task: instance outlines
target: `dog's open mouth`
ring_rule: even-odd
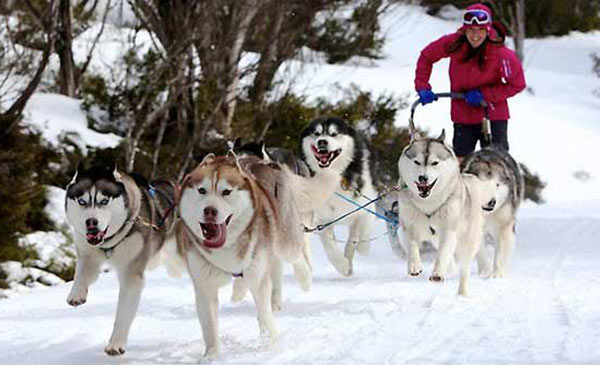
[[[96,228],[92,228],[87,230],[86,237],[87,242],[91,245],[95,246],[99,244],[103,241],[109,226],[107,226],[105,230],[101,231]]]
[[[204,238],[202,243],[205,247],[212,248],[219,248],[225,244],[226,240],[227,225],[228,225],[233,215],[229,215],[225,221],[225,222],[219,224],[210,222],[200,224]]]
[[[415,182],[416,185],[419,192],[419,196],[422,198],[426,198],[430,195],[431,191],[438,180],[436,178],[431,184],[427,184],[427,182]]]
[[[341,148],[333,151],[329,151],[328,149],[319,149],[313,145],[311,145],[312,151],[318,163],[320,168],[325,168],[329,167],[335,158],[337,158],[341,152]]]

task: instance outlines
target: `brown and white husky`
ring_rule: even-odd
[[[273,285],[280,285],[282,259],[293,263],[295,275],[302,289],[308,290],[311,282],[311,271],[305,244],[300,215],[293,198],[289,174],[279,166],[251,156],[240,158],[231,152],[226,156],[216,157],[210,153],[190,174],[186,175],[178,192],[178,212],[181,219],[176,223],[177,246],[178,252],[185,262],[195,288],[197,310],[206,346],[205,356],[213,358],[219,354],[218,323],[218,289],[231,281],[233,276],[242,278],[242,285],[250,289],[257,308],[260,333],[275,339],[278,335],[271,307],[277,307],[282,299],[273,296]]]

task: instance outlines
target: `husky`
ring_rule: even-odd
[[[508,152],[492,146],[479,150],[465,158],[462,164],[462,172],[476,175],[479,179],[492,181],[496,186],[496,191],[494,195],[483,207],[485,213],[485,229],[493,238],[495,248],[493,272],[483,246],[478,255],[478,259],[480,271],[483,275],[490,272],[492,277],[504,277],[511,258],[515,243],[515,236],[516,214],[519,207],[524,198],[525,186],[523,176],[517,163]]]
[[[311,180],[318,183],[315,190],[307,192],[307,199],[311,201],[312,225],[327,224],[346,213],[376,198],[377,193],[373,185],[373,180],[369,162],[370,152],[366,139],[344,120],[337,117],[321,117],[312,121],[301,133],[301,157],[308,167]],[[355,251],[362,255],[369,254],[371,229],[374,221],[374,215],[362,209],[335,224],[349,225],[349,236],[343,252],[341,251],[336,242],[332,225],[319,233],[326,255],[337,271],[344,276],[350,276],[353,272],[353,258]],[[315,200],[314,195],[318,191],[324,195]],[[371,205],[370,209],[376,209]]]
[[[174,191],[172,184],[165,181],[149,182],[140,175],[127,174],[118,170],[113,166],[96,166],[86,169],[80,164],[72,180],[67,187],[65,206],[67,220],[74,230],[74,238],[77,257],[74,281],[66,302],[71,306],[76,307],[86,303],[88,288],[98,277],[101,265],[106,261],[116,269],[120,286],[117,310],[113,331],[105,351],[109,356],[125,354],[128,333],[137,310],[144,281],[144,271],[159,259],[158,254],[173,225]]]
[[[430,281],[441,282],[446,278],[447,272],[454,260],[455,255],[458,260],[460,275],[458,295],[467,295],[472,260],[479,250],[483,237],[484,213],[483,207],[491,198],[495,191],[495,186],[492,182],[479,180],[475,175],[461,174],[458,161],[452,149],[444,143],[445,134],[444,130],[438,138],[422,138],[417,132],[411,133],[411,141],[403,151],[398,161],[399,175],[398,191],[399,225],[409,247],[407,268],[410,276],[418,276],[423,269],[419,253],[419,242],[430,241],[438,251]]]
[[[296,157],[293,151],[284,148],[276,147],[266,147],[264,141],[243,143],[241,138],[237,138],[234,142],[232,146],[233,151],[239,156],[254,156],[283,165],[286,165],[294,174],[305,177],[309,176],[309,172],[308,167],[304,161]]]
[[[240,158],[231,152],[226,156],[207,155],[191,173],[185,176],[177,195],[179,219],[175,226],[178,252],[185,262],[195,289],[197,310],[206,347],[205,357],[217,358],[220,347],[218,337],[218,289],[230,282],[232,277],[240,278],[244,287],[249,288],[257,308],[260,333],[274,340],[278,335],[272,311],[280,299],[272,296],[273,281],[281,279],[281,260],[293,263],[295,276],[302,290],[310,289],[312,272],[304,252],[304,235],[299,211],[291,194],[293,188],[287,176],[293,175],[280,166],[251,156]]]

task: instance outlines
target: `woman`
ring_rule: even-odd
[[[515,53],[503,45],[503,38],[492,25],[492,10],[483,4],[475,4],[468,7],[463,16],[463,26],[455,33],[444,36],[425,47],[422,51],[417,63],[415,81],[415,87],[423,105],[437,100],[437,96],[432,92],[429,80],[433,64],[443,58],[450,57],[449,75],[451,92],[465,92],[465,99],[453,99],[451,103],[451,118],[454,124],[453,148],[459,159],[474,151],[478,140],[482,147],[486,145],[482,130],[482,120],[485,114],[480,102],[487,102],[491,123],[492,143],[506,150],[510,149],[507,140],[507,125],[509,114],[507,99],[523,90],[526,87],[521,63]]]

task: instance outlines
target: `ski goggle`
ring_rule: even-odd
[[[477,24],[479,25],[488,24],[492,21],[490,15],[486,11],[478,9],[468,10],[464,12],[463,19],[463,23],[470,25]]]

